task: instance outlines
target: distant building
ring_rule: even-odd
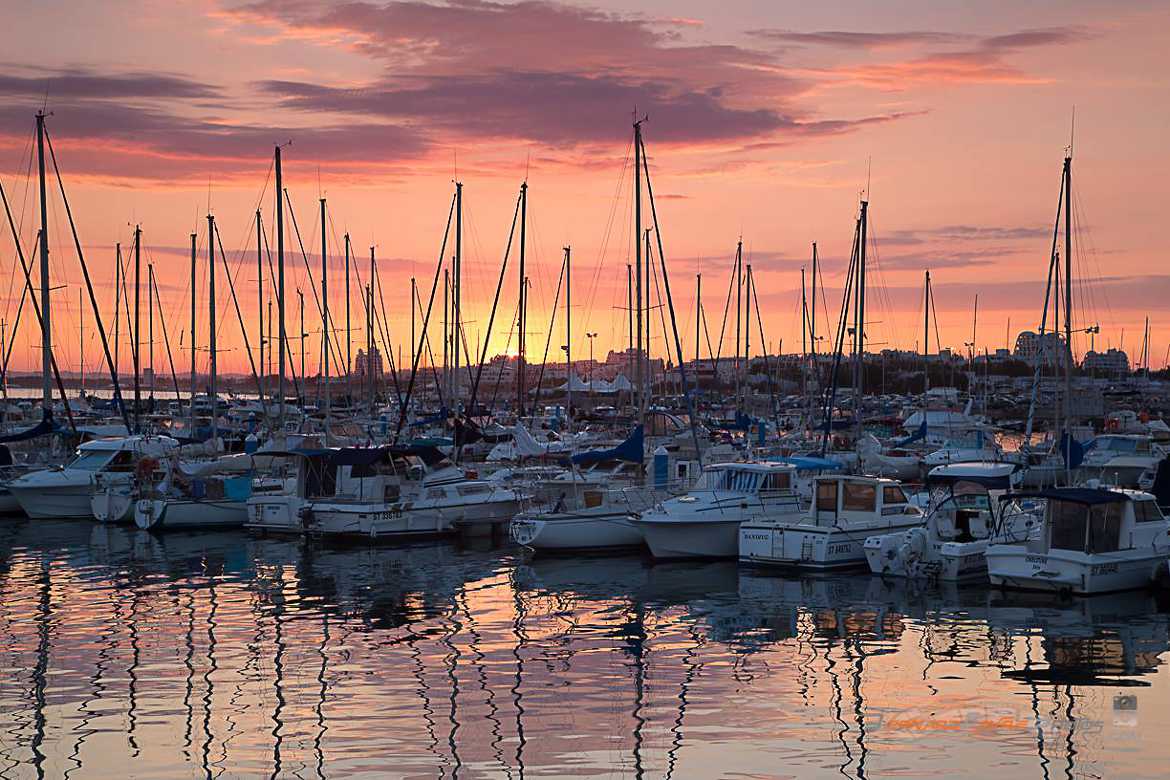
[[[1111,348],[1104,352],[1089,351],[1085,356],[1081,368],[1086,372],[1108,376],[1121,375],[1129,372],[1130,368],[1127,354],[1121,350]]]
[[[1030,331],[1022,331],[1018,336],[1015,344],[1014,353],[1015,357],[1032,365],[1039,361],[1046,365],[1063,365],[1067,354],[1067,350],[1064,343],[1059,334],[1052,332],[1040,334]]]
[[[354,373],[360,380],[368,380],[371,376],[376,380],[382,379],[384,374],[382,355],[376,346],[371,348],[369,355],[359,348],[354,363]]]

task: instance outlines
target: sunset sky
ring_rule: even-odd
[[[631,256],[630,125],[634,110],[648,117],[644,130],[684,351],[693,357],[695,272],[701,270],[710,337],[716,342],[737,237],[754,269],[770,350],[800,350],[799,275],[818,241],[828,302],[817,318],[835,321],[859,198],[868,186],[871,221],[869,349],[919,346],[922,275],[931,269],[943,347],[970,342],[973,299],[979,294],[978,349],[1003,347],[1021,329],[1038,327],[1060,172],[1075,109],[1075,326],[1100,325],[1097,347],[1122,345],[1136,361],[1145,316],[1151,317],[1153,368],[1163,365],[1170,336],[1170,272],[1166,270],[1165,201],[1170,172],[1170,80],[1164,75],[1170,8],[1165,2],[979,2],[900,0],[885,3],[614,0],[587,2],[329,2],[325,0],[178,0],[168,3],[43,0],[6,15],[0,76],[0,175],[27,248],[36,231],[35,166],[29,179],[35,112],[42,104],[107,324],[112,320],[114,244],[131,245],[134,223],[142,224],[145,257],[155,263],[172,348],[187,325],[189,233],[200,232],[200,343],[206,343],[206,213],[216,215],[250,328],[256,313],[254,212],[259,201],[273,249],[272,145],[287,142],[285,179],[315,277],[320,278],[318,197],[329,199],[330,299],[337,328],[345,328],[340,236],[349,230],[365,277],[369,245],[376,246],[394,342],[409,351],[409,277],[416,274],[426,302],[456,177],[465,184],[465,307],[469,342],[483,336],[519,185],[529,180],[530,360],[542,354],[563,246],[573,245],[573,355],[588,356],[587,331],[598,332],[596,351],[625,346],[625,264]],[[63,367],[79,365],[78,294],[81,276],[59,196],[50,205],[54,284],[54,344]],[[242,371],[247,367],[230,298],[220,272],[221,370]],[[11,324],[20,298],[12,239],[6,228],[0,236],[0,315]],[[518,280],[510,265],[488,355],[505,350],[511,328]],[[289,243],[289,333],[296,333],[296,285],[312,300],[294,236]],[[39,365],[37,328],[27,313],[12,359],[18,370]],[[100,350],[87,335],[86,364],[93,371]],[[355,282],[355,343],[363,337]],[[563,343],[563,313],[552,349]],[[656,326],[655,353],[666,349]]]

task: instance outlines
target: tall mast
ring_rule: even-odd
[[[327,245],[326,232],[326,198],[320,198],[321,220],[321,291],[323,314],[322,336],[324,397],[325,433],[327,444],[330,428],[331,397],[330,390],[330,323],[328,289]]]
[[[565,352],[566,358],[567,393],[566,404],[566,429],[571,432],[572,426],[572,381],[574,374],[571,356],[571,245],[564,248],[565,256],[565,282],[566,296],[565,300],[566,338]]]
[[[644,410],[645,382],[643,362],[643,338],[642,315],[643,300],[642,277],[642,242],[643,238],[642,223],[641,182],[641,156],[642,152],[641,135],[641,120],[635,119],[633,124],[634,132],[634,193],[635,215],[634,235],[635,253],[635,307],[636,329],[635,354],[635,384],[639,399],[639,421],[644,422]]]
[[[305,365],[305,341],[306,333],[304,327],[304,300],[303,291],[298,288],[297,292],[299,307],[299,318],[300,366],[301,388],[307,396]],[[302,409],[305,400],[304,396],[300,400],[302,404]]]
[[[526,278],[526,210],[528,185],[526,180],[521,183],[520,206],[520,236],[518,277],[519,281],[518,306],[518,343],[517,366],[517,417],[524,415],[526,375],[526,305],[527,301]]]
[[[410,366],[415,366],[416,323],[416,279],[412,275],[411,280],[410,296],[411,300],[411,330],[410,353]]]
[[[461,275],[462,253],[462,182],[456,182],[456,220],[455,253],[453,288],[453,366],[451,392],[451,403],[452,409],[457,409],[457,390],[459,383],[460,345],[462,332],[461,313]]]
[[[191,292],[190,309],[190,402],[189,406],[190,418],[190,436],[194,436],[195,428],[195,409],[194,405],[197,385],[196,362],[197,335],[196,328],[196,272],[197,234],[193,231],[190,235],[191,244],[190,261],[190,288]]]
[[[806,286],[805,270],[803,266],[801,269],[801,304],[802,326],[802,393],[807,400],[808,395],[808,358],[807,335],[808,312]]]
[[[141,365],[140,356],[141,333],[140,328],[140,280],[141,258],[141,231],[140,226],[136,225],[134,233],[134,297],[132,355],[134,374],[134,423],[135,433],[141,433],[140,416],[140,369]]]
[[[810,368],[814,376],[818,381],[818,391],[819,389],[819,373],[817,363],[817,331],[816,327],[817,307],[818,263],[818,253],[817,242],[812,242],[811,290],[809,333],[811,359]],[[813,407],[812,398],[809,396],[809,425],[813,425]]]
[[[862,428],[862,399],[864,394],[865,318],[865,300],[866,284],[865,279],[868,200],[861,200],[858,263],[858,298],[857,335],[858,379],[856,388],[857,416],[857,429],[859,438]]]
[[[924,404],[929,388],[929,357],[930,353],[929,344],[929,326],[931,295],[931,280],[929,268],[925,273],[924,300],[924,332],[923,349],[924,371]]]
[[[735,404],[737,408],[741,406],[741,365],[740,361],[742,338],[742,325],[741,321],[742,307],[742,240],[738,240],[737,245],[735,264],[736,308],[734,372],[735,380]]]
[[[368,339],[367,354],[367,372],[370,377],[370,392],[371,416],[377,397],[377,378],[373,371],[372,354],[374,343],[373,337],[374,331],[374,318],[375,314],[374,303],[374,295],[375,287],[378,282],[375,259],[375,247],[370,245],[369,294],[369,308],[367,316]]]
[[[702,315],[701,292],[701,280],[702,276],[701,272],[696,274],[696,305],[695,309],[696,323],[695,367],[696,375],[696,387],[701,356],[700,352],[701,348],[701,325]]]
[[[744,315],[744,379],[743,390],[745,405],[748,391],[747,382],[750,372],[750,344],[751,322],[751,307],[753,284],[751,263],[746,265],[746,295]]]
[[[85,315],[82,292],[79,288],[80,341],[80,390],[82,395],[84,395],[85,387]],[[5,395],[7,395],[6,378],[3,386],[1,389]],[[6,343],[1,335],[0,337],[0,344]]]
[[[265,399],[264,384],[266,368],[264,346],[265,348],[264,285],[263,281],[264,275],[262,249],[262,226],[261,211],[257,208],[256,215],[256,224],[258,287],[258,327],[259,361],[260,375],[258,381],[259,399],[262,410],[267,410]]]
[[[278,359],[278,428],[283,432],[285,409],[285,362],[287,335],[285,312],[284,224],[283,215],[283,195],[281,153],[280,146],[275,146],[275,185],[276,201],[275,212],[278,273],[277,271]]]
[[[1070,152],[1064,161],[1065,212],[1064,216],[1065,304],[1065,341],[1066,345],[1065,368],[1064,419],[1066,438],[1066,448],[1070,455],[1065,458],[1066,468],[1066,481],[1072,485],[1071,444],[1071,376],[1073,355],[1072,332],[1071,322],[1072,318],[1072,285],[1071,262],[1072,258],[1071,203],[1072,199],[1071,178],[1071,145]]]
[[[447,393],[447,398],[449,402],[450,396],[449,350],[450,340],[450,324],[449,320],[450,306],[449,300],[450,296],[450,274],[448,269],[444,269],[443,300],[443,345],[442,384]]]
[[[42,373],[42,402],[46,413],[50,412],[52,400],[51,306],[50,295],[49,256],[47,233],[47,203],[44,146],[44,113],[39,111],[36,115],[37,125],[37,135],[40,213],[41,218],[39,247],[40,253],[41,287]]]
[[[352,370],[352,345],[351,322],[350,259],[350,237],[347,231],[344,236],[345,270],[345,285],[346,339],[346,367],[345,365],[347,393],[352,396],[352,388],[350,382],[350,374]]]
[[[634,355],[634,336],[633,332],[634,320],[633,290],[632,267],[628,262],[626,265],[627,275],[627,315],[628,333],[626,370],[630,375],[626,378],[631,380],[635,375],[634,367],[630,363]],[[631,404],[632,402],[632,392],[631,394]]]
[[[115,307],[114,330],[114,366],[116,374],[120,373],[120,346],[121,312],[122,304],[121,300],[122,284],[121,280],[122,262],[120,242],[116,242],[115,288]]]
[[[209,359],[209,392],[211,407],[211,433],[213,444],[218,437],[217,360],[216,339],[216,294],[215,271],[215,239],[216,233],[214,216],[210,214],[206,217],[208,221],[209,299],[208,305]]]
[[[152,262],[148,266],[148,369],[150,373],[149,395],[152,409],[155,393],[154,341],[153,336],[154,314],[155,279]]]

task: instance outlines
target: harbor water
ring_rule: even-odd
[[[1164,604],[1146,592],[1064,601],[972,588],[939,590],[856,574],[813,579],[758,574],[733,563],[652,563],[641,557],[532,558],[520,548],[480,543],[341,548],[237,532],[155,535],[85,522],[6,520],[0,526],[0,777],[55,777],[748,778],[797,777],[1163,777],[1170,760],[1170,675],[1165,666],[1170,621]]]

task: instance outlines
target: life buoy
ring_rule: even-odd
[[[1120,420],[1114,417],[1112,417],[1106,420],[1106,429],[1113,432],[1118,431],[1120,427]]]
[[[142,458],[136,463],[135,474],[140,479],[145,479],[151,475],[158,465],[158,461],[153,458]]]

